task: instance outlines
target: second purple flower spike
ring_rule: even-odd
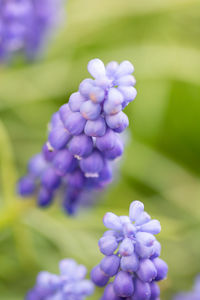
[[[88,296],[92,295],[94,291],[94,287],[93,283],[89,280],[85,279],[87,271],[85,265],[79,265],[72,259],[64,259],[59,263],[60,275],[50,273],[46,271],[43,271],[38,274],[35,286],[26,294],[25,300],[67,300],[65,299],[72,300],[85,300]]]
[[[46,41],[54,29],[61,21],[63,14],[64,5],[63,0],[1,0],[0,3],[0,62],[7,62],[17,53],[23,53],[28,59],[32,59],[36,57],[44,46]]]
[[[76,210],[78,205],[85,205],[91,197],[91,191],[100,190],[110,183],[112,179],[112,173],[111,162],[117,158],[122,156],[124,147],[122,139],[120,135],[129,125],[129,121],[127,115],[122,111],[136,96],[135,79],[132,75],[134,68],[132,64],[128,61],[124,61],[119,64],[116,62],[111,62],[105,67],[102,61],[98,59],[92,59],[88,65],[88,70],[94,79],[89,78],[82,81],[79,87],[79,90],[71,95],[68,103],[61,106],[58,112],[53,115],[49,127],[49,132],[48,141],[44,146],[41,154],[37,155],[30,160],[28,168],[28,174],[20,180],[18,187],[19,194],[23,196],[28,196],[36,193],[39,206],[46,206],[50,204],[54,197],[57,191],[61,192],[63,199],[63,207],[69,214],[73,214]]]
[[[91,275],[93,282],[98,286],[102,287],[106,286],[101,300],[118,300],[122,299],[133,300],[159,300],[160,291],[157,282],[166,278],[168,270],[168,266],[163,260],[159,258],[161,250],[161,245],[156,239],[154,235],[159,233],[162,229],[158,220],[152,220],[150,216],[144,211],[144,206],[140,201],[135,201],[130,205],[129,216],[118,216],[110,212],[105,215],[103,220],[104,224],[109,230],[105,232],[103,236],[99,241],[99,246],[101,253],[105,255],[100,264],[93,268]],[[108,283],[112,277],[115,279]]]

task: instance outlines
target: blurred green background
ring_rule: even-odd
[[[200,95],[200,0],[191,0],[69,0],[67,7],[67,21],[54,39],[45,58],[35,64],[24,65],[18,64],[8,68],[1,66],[0,71],[0,300],[20,300],[33,285],[38,271],[43,270],[58,272],[58,261],[65,257],[72,257],[87,266],[89,270],[102,259],[96,243],[104,231],[102,219],[105,212],[112,211],[119,215],[127,214],[130,202],[136,199],[143,201],[147,211],[161,222],[162,231],[158,238],[162,245],[162,257],[169,265],[169,278],[161,284],[161,300],[170,299],[175,291],[191,288],[194,277],[200,270]],[[130,119],[130,138],[122,161],[120,177],[101,196],[97,204],[89,210],[82,213],[75,219],[65,216],[57,203],[47,210],[40,210],[35,207],[34,201],[25,200],[21,201],[14,193],[16,179],[25,173],[26,164],[31,155],[39,151],[46,137],[46,125],[52,114],[59,106],[67,101],[71,93],[77,90],[81,80],[88,76],[86,67],[89,60],[96,57],[100,58],[106,63],[112,60],[121,61],[127,59],[134,63],[138,94],[136,99],[125,111]],[[93,299],[98,299],[102,291],[98,289]]]

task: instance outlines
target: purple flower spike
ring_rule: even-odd
[[[36,283],[32,290],[28,292],[25,299],[28,300],[61,300],[70,299],[85,300],[87,296],[92,295],[94,291],[94,287],[93,283],[89,280],[84,279],[87,271],[85,267],[77,264],[74,260],[70,259],[65,259],[60,262],[60,274],[58,275],[52,274],[48,272],[44,271],[39,273],[37,278]]]
[[[50,204],[56,195],[61,195],[64,210],[71,215],[78,211],[77,208],[89,205],[93,203],[94,191],[99,191],[105,189],[108,184],[112,182],[113,174],[113,166],[112,161],[122,156],[124,151],[124,144],[123,139],[120,135],[127,127],[129,124],[128,116],[123,112],[124,107],[135,97],[136,91],[134,87],[135,83],[135,79],[132,75],[134,68],[130,62],[126,61],[119,64],[116,62],[110,62],[105,67],[103,62],[99,59],[93,59],[88,64],[88,70],[93,77],[85,79],[80,83],[78,91],[71,94],[69,98],[69,102],[62,105],[53,115],[48,127],[49,131],[48,135],[48,139],[43,147],[41,152],[37,157],[30,160],[27,175],[32,181],[34,188],[26,188],[17,188],[22,197],[36,192],[39,206]],[[138,216],[135,224],[146,230],[146,223],[150,222],[148,215],[144,213]],[[149,232],[159,232],[159,226],[156,222],[147,225]],[[131,223],[124,225],[128,237],[136,231],[136,227],[132,228]],[[110,219],[110,225],[114,230],[116,225],[120,231],[123,225],[120,219],[116,222]],[[145,253],[153,252],[156,258],[157,249],[147,249],[140,245],[143,249]],[[43,14],[43,7],[38,6],[40,13]],[[55,5],[58,0],[44,0],[55,2]],[[140,248],[136,245],[137,250]]]
[[[144,205],[139,201],[133,201],[130,206],[129,211],[129,216],[118,216],[110,212],[105,214],[103,221],[104,224],[109,230],[104,233],[103,237],[100,238],[99,245],[100,250],[105,256],[100,263],[100,268],[103,273],[110,277],[114,276],[113,283],[109,283],[109,279],[104,284],[100,285],[92,278],[93,282],[99,286],[104,286],[108,281],[108,284],[103,293],[102,300],[110,299],[141,300],[158,300],[160,292],[159,288],[156,283],[157,281],[165,279],[168,271],[168,267],[166,263],[158,257],[160,254],[160,244],[152,233],[152,224],[160,224],[157,220],[151,220],[151,218],[144,210]],[[142,225],[137,225],[138,219],[147,221]],[[144,229],[143,225],[145,225],[146,232]],[[98,268],[98,272],[101,274]]]
[[[30,1],[22,0],[18,1],[14,0],[8,1],[1,1],[0,8],[1,22],[0,27],[0,38],[1,42],[0,47],[0,59],[2,62],[6,62],[10,60],[19,53],[23,55],[28,59],[33,59],[37,57],[43,49],[48,39],[62,19],[63,13],[62,14],[63,8],[62,1],[58,0],[53,1],[49,0],[42,1],[38,0],[28,0]]]

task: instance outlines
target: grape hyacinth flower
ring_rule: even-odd
[[[28,196],[37,193],[38,203],[41,206],[47,206],[53,199],[58,191],[62,194],[63,199],[63,207],[69,214],[73,214],[76,210],[78,205],[86,205],[90,198],[92,198],[92,191],[96,191],[104,188],[112,181],[112,168],[111,163],[117,158],[122,156],[124,148],[123,140],[120,134],[125,131],[129,124],[128,116],[122,110],[136,97],[135,78],[131,75],[134,70],[133,65],[126,60],[121,63],[111,62],[105,67],[102,61],[98,59],[92,59],[88,65],[88,70],[94,79],[89,78],[82,81],[79,87],[79,90],[71,95],[68,103],[61,106],[58,112],[53,114],[49,127],[49,134],[47,143],[44,146],[42,152],[31,159],[28,168],[28,174],[18,182],[18,191],[21,196]]]
[[[100,264],[93,268],[91,275],[92,280],[97,286],[102,287],[106,286],[101,300],[118,300],[122,299],[133,300],[159,300],[160,291],[157,282],[166,278],[168,270],[167,264],[163,260],[159,258],[161,250],[161,245],[156,239],[154,235],[159,233],[161,229],[159,221],[153,220],[144,210],[144,205],[139,201],[135,201],[130,204],[129,216],[118,216],[110,212],[106,213],[103,220],[104,225],[110,230],[105,232],[103,236],[99,241],[99,246],[101,253],[105,255]],[[111,282],[108,281],[113,277]]]
[[[1,0],[0,3],[0,61],[7,61],[12,58],[13,55],[17,53],[23,53],[27,58],[31,59],[35,58],[45,43],[47,39],[54,29],[62,19],[63,9],[62,0],[8,0]]]
[[[50,272],[43,271],[38,274],[35,286],[28,292],[25,298],[27,300],[67,300],[65,299],[74,300],[84,300],[88,296],[92,295],[94,291],[94,285],[90,280],[86,280],[85,278],[87,271],[84,265],[79,265],[72,259],[63,259],[59,265],[60,273],[59,275],[48,273]]]
[[[200,275],[198,275],[195,281],[194,287],[193,287],[192,291],[188,292],[183,292],[176,295],[175,296],[173,299],[174,300],[199,300],[200,298]]]

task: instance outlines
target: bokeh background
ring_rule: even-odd
[[[44,59],[32,64],[16,63],[10,67],[0,66],[0,300],[20,300],[33,285],[38,271],[43,270],[58,272],[58,261],[65,257],[72,257],[90,269],[99,262],[101,255],[98,249],[97,242],[104,230],[102,219],[105,212],[112,211],[119,215],[127,214],[130,202],[136,199],[143,201],[146,209],[153,217],[159,219],[162,225],[162,231],[158,238],[162,245],[162,257],[169,265],[168,279],[161,284],[161,300],[171,299],[174,292],[191,288],[194,277],[200,270],[200,84],[200,1],[196,0],[75,0],[69,0],[66,7],[67,20],[53,40]],[[129,141],[122,161],[118,178],[102,195],[94,207],[81,213],[75,218],[70,218],[61,211],[58,202],[47,210],[41,210],[35,207],[34,200],[20,200],[15,194],[15,185],[17,178],[25,173],[27,159],[39,150],[46,137],[46,126],[52,114],[59,106],[67,101],[71,93],[77,90],[81,80],[88,76],[86,67],[89,60],[97,57],[106,63],[112,60],[120,61],[127,59],[134,63],[138,94],[135,101],[126,108],[130,121]],[[96,290],[96,295],[90,299],[99,299],[102,290]]]

